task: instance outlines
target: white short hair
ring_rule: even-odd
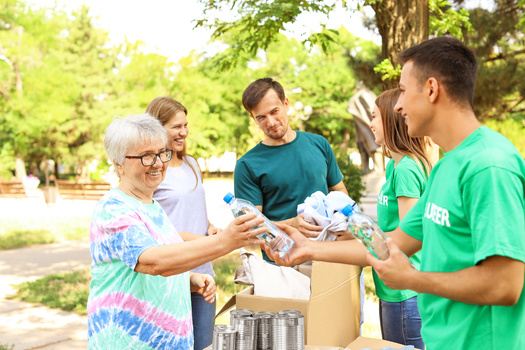
[[[128,152],[140,144],[155,142],[159,142],[166,146],[168,142],[167,133],[159,120],[147,113],[145,114],[133,115],[125,118],[119,117],[115,117],[106,130],[104,141],[104,147],[109,158],[113,164],[122,164]]]

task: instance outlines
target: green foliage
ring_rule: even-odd
[[[215,280],[217,287],[219,293],[225,296],[224,301],[228,298],[244,289],[246,286],[233,283],[234,273],[237,268],[242,265],[241,260],[237,252],[235,252],[214,261],[213,267],[216,275]]]
[[[365,294],[367,299],[371,299],[374,302],[379,302],[379,299],[375,291],[375,283],[373,279],[372,267],[368,266],[363,268],[365,284]]]
[[[334,44],[338,43],[338,37],[339,33],[337,30],[329,29],[324,28],[321,32],[317,33],[312,33],[308,39],[311,45],[318,46],[322,49],[323,52],[327,53],[333,50]]]
[[[522,115],[521,118],[509,118],[503,121],[493,119],[485,121],[485,126],[486,126],[500,133],[510,140],[518,150],[525,159],[525,115]]]
[[[350,159],[348,154],[342,152],[336,149],[335,153],[338,165],[340,169],[343,174],[343,182],[347,190],[350,197],[359,204],[362,197],[366,188],[362,183],[362,177],[363,173],[361,169],[353,164]]]
[[[74,311],[82,315],[87,315],[87,301],[89,293],[90,269],[68,273],[59,273],[51,275],[35,281],[27,282],[22,283],[16,286],[17,294],[12,298],[33,303],[41,303],[52,308],[59,308],[66,311]]]
[[[210,24],[208,18],[197,20],[196,27],[201,26],[214,28],[213,39],[218,39],[231,32],[235,33],[235,45],[231,46],[229,51],[217,56],[214,60],[214,65],[222,71],[233,68],[238,62],[239,58],[254,57],[260,49],[265,50],[276,40],[280,32],[284,30],[286,24],[295,22],[298,16],[307,12],[321,13],[328,15],[335,7],[335,2],[328,3],[323,1],[301,1],[279,0],[264,2],[256,0],[198,0],[205,5],[204,14],[218,12],[224,9],[232,9],[238,13],[237,19],[231,22],[223,21],[217,18]],[[323,47],[328,47],[333,38],[326,34],[313,34],[311,41],[316,43]]]
[[[0,344],[0,350],[12,350],[14,349],[14,345]]]
[[[54,217],[37,217],[29,218],[22,222],[18,219],[2,218],[2,225],[0,228],[0,250],[12,249],[19,248],[30,245],[52,243],[67,240],[74,240],[88,237],[90,218],[86,218],[72,217],[60,219]]]
[[[112,70],[114,57],[108,47],[109,38],[106,32],[95,28],[88,14],[88,7],[83,7],[69,15],[59,11],[33,10],[14,1],[8,3],[5,10],[12,14],[9,18],[9,22],[0,33],[6,58],[0,66],[0,75],[6,78],[2,91],[0,105],[5,117],[0,120],[0,138],[5,139],[13,150],[13,155],[23,158],[36,168],[43,159],[53,159],[60,162],[64,165],[76,168],[101,153],[100,141],[108,119],[103,117],[104,111],[101,102],[101,96],[110,94],[109,74],[113,74]]]
[[[392,63],[389,59],[384,59],[384,60],[375,67],[374,66],[374,71],[381,74],[381,78],[383,81],[388,80],[396,80],[400,77],[401,71],[401,65],[398,64],[396,68],[395,69]]]
[[[31,245],[40,244],[52,243],[56,241],[52,233],[45,229],[29,230],[22,230],[16,229],[0,236],[0,250],[14,249]]]
[[[470,19],[468,10],[462,8],[457,11],[451,8],[451,4],[445,0],[430,0],[429,3],[430,20],[429,27],[429,32],[435,36],[441,36],[445,34],[449,34],[455,37],[462,39],[463,37],[463,31],[471,32],[473,29]]]
[[[520,31],[525,32],[525,16],[522,15],[519,19],[518,23],[516,25],[516,29],[518,30],[522,30]],[[520,0],[517,5],[518,7],[519,8],[523,10],[525,9],[525,0]]]
[[[516,1],[495,2],[496,6],[493,11],[477,8],[470,11],[470,18],[473,26],[476,30],[465,34],[465,42],[474,49],[479,63],[479,69],[474,100],[474,106],[476,114],[481,121],[491,119],[504,120],[509,117],[517,118],[525,109],[525,68],[523,64],[525,57],[525,45],[523,39],[523,32],[517,28],[518,24],[524,17],[525,8],[516,5]]]

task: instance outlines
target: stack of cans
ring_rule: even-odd
[[[234,327],[220,324],[214,326],[212,344],[212,350],[236,350],[236,338],[237,332]]]
[[[212,350],[304,350],[305,346],[305,333],[304,316],[297,310],[282,310],[278,313],[263,311],[255,313],[251,310],[245,309],[237,309],[230,312],[230,326],[222,325],[215,325],[213,333],[213,337]]]
[[[272,350],[304,350],[305,343],[304,334],[304,316],[297,312],[280,312],[272,321]]]
[[[263,311],[255,313],[254,317],[258,319],[258,331],[257,346],[257,350],[272,350],[272,343],[273,345],[272,336],[272,322],[273,318],[277,317],[277,314],[273,312]]]

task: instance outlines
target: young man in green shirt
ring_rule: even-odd
[[[357,241],[331,242],[311,242],[305,240],[290,227],[283,228],[295,239],[295,246],[281,259],[273,255],[280,264],[288,265],[307,260],[321,260],[354,264],[372,265],[385,284],[393,289],[411,289],[419,293],[418,302],[422,320],[422,335],[427,350],[458,349],[525,349],[525,298],[523,290],[525,276],[525,163],[523,157],[505,137],[481,125],[476,118],[473,109],[473,97],[477,74],[477,62],[473,52],[457,39],[450,37],[441,37],[428,40],[401,53],[399,57],[404,63],[399,86],[403,90],[395,108],[404,115],[410,136],[428,136],[444,150],[445,155],[432,170],[423,196],[389,236],[390,258],[384,261],[376,260]],[[413,269],[402,252],[409,256],[422,249],[420,271]]]

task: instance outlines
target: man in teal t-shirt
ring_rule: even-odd
[[[282,259],[272,252],[271,257],[282,265],[292,265],[307,260],[320,260],[354,264],[370,264],[387,287],[395,289],[411,289],[419,293],[418,304],[422,322],[422,336],[427,350],[439,350],[448,349],[525,350],[525,297],[524,292],[525,270],[525,162],[523,157],[505,137],[479,124],[473,109],[473,99],[478,67],[474,53],[459,40],[451,37],[438,37],[423,42],[400,53],[399,58],[404,64],[399,85],[402,92],[395,107],[405,118],[410,137],[428,136],[443,149],[445,155],[432,170],[425,191],[420,199],[404,218],[387,242],[391,256],[385,261],[376,260],[358,241],[328,242],[313,242],[305,239],[292,228],[285,228],[295,242],[294,246]],[[403,252],[410,256],[422,249],[420,270],[413,269]]]
[[[264,140],[249,151],[237,161],[234,174],[234,188],[235,196],[252,202],[266,217],[273,221],[283,221],[298,228],[306,237],[318,236],[322,228],[308,223],[297,215],[297,206],[313,193],[319,190],[327,195],[329,191],[347,191],[342,181],[343,176],[338,166],[333,152],[327,140],[321,136],[309,133],[291,130],[288,118],[289,101],[285,96],[283,87],[271,78],[262,78],[251,83],[244,92],[242,99],[244,107],[266,136]],[[263,251],[263,258],[267,258]]]

